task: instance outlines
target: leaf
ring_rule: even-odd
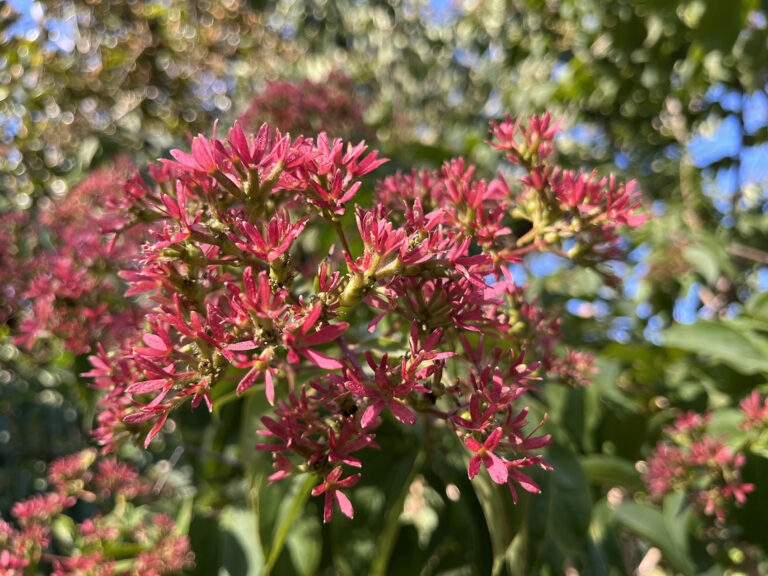
[[[753,374],[763,372],[768,372],[768,359],[761,349],[760,345],[756,344],[754,336],[743,330],[738,330],[733,323],[709,321],[700,321],[691,325],[674,325],[663,333],[665,347],[681,349],[707,356],[726,364],[742,374]]]
[[[725,436],[726,444],[737,451],[741,449],[748,436],[748,432],[740,427],[744,419],[744,414],[739,408],[721,408],[714,411],[710,422],[707,427],[707,432],[711,435],[715,437]]]
[[[310,576],[318,573],[322,556],[322,527],[318,514],[310,514],[305,510],[295,521],[286,538],[286,544],[296,573],[302,576]]]
[[[71,551],[74,545],[74,537],[77,531],[74,520],[65,514],[59,514],[54,519],[51,526],[51,532],[58,548],[60,546],[62,550]]]
[[[617,522],[658,548],[666,560],[677,570],[687,575],[695,573],[691,559],[675,545],[672,535],[668,531],[662,512],[651,506],[630,501],[622,503],[614,512],[614,517]]]
[[[409,475],[405,477],[395,499],[388,507],[377,543],[377,553],[372,564],[370,572],[371,576],[385,575],[391,554],[396,542],[400,526],[399,518],[403,510],[404,504],[414,478],[421,468],[424,461],[424,452],[420,450],[414,462]]]
[[[203,576],[217,573],[220,565],[221,547],[226,538],[230,537],[227,532],[222,531],[215,516],[206,511],[198,510],[193,516],[190,527],[189,534],[190,547],[195,556],[194,568],[190,571],[192,575]],[[127,571],[133,566],[126,567]]]
[[[730,52],[742,29],[742,0],[732,0],[726,3],[715,1],[704,2],[706,8],[697,27],[698,36],[699,40],[706,49],[712,51],[718,50],[726,53]]]
[[[592,502],[587,477],[577,457],[567,448],[557,445],[551,445],[547,453],[546,461],[553,467],[552,503],[550,529],[551,534],[557,544],[566,551],[574,551],[580,548],[587,534],[591,518]]]
[[[230,506],[223,509],[219,524],[222,531],[220,550],[220,565],[231,574],[237,574],[245,576],[261,576],[264,572],[264,559],[255,515],[249,510]]]
[[[349,494],[354,506],[354,519],[350,520],[337,513],[330,524],[323,527],[324,535],[329,536],[327,549],[332,555],[335,568],[342,574],[402,573],[404,569],[394,566],[402,560],[394,551],[403,538],[418,537],[413,527],[400,522],[404,495],[409,493],[421,446],[421,426],[403,426],[387,413],[384,417],[381,427],[377,429],[377,442],[382,450],[365,451],[365,472],[361,481]],[[322,498],[317,498],[318,507],[322,506]],[[406,566],[411,567],[414,563],[406,561]]]
[[[768,322],[768,292],[755,292],[748,300],[745,304],[745,308],[744,309],[745,313],[757,319]]]
[[[479,501],[485,516],[494,555],[492,575],[499,574],[504,565],[507,550],[514,542],[514,533],[511,529],[511,523],[507,513],[508,507],[504,499],[504,489],[508,492],[508,488],[495,484],[484,472],[472,479],[472,486]]]
[[[684,260],[690,264],[706,281],[709,285],[713,285],[717,280],[719,276],[719,267],[715,257],[710,251],[703,247],[698,245],[692,245],[685,248],[682,254]]]
[[[507,571],[511,576],[525,576],[526,572],[525,568],[525,564],[522,560],[526,554],[527,546],[525,530],[520,530],[515,536],[507,548],[505,556]]]
[[[593,484],[612,486],[622,486],[633,491],[642,490],[644,485],[639,473],[630,461],[619,457],[600,454],[580,457],[580,463],[588,480]]]
[[[682,490],[678,490],[665,496],[662,505],[662,513],[666,527],[671,537],[671,543],[683,554],[688,555],[688,534],[693,516],[693,511],[690,505],[688,505],[686,492]]]
[[[176,521],[174,531],[177,535],[184,536],[188,534],[192,520],[194,507],[194,497],[190,495],[185,497],[184,498],[175,519]]]
[[[536,573],[542,571],[542,563],[556,567],[559,558],[583,551],[588,537],[588,529],[591,521],[592,505],[588,481],[577,458],[568,448],[553,444],[548,449],[545,459],[553,468],[552,472],[539,469],[530,469],[526,471],[540,486],[542,494],[530,496],[528,513],[526,518],[528,563],[527,572]]]
[[[310,494],[312,487],[319,481],[315,475],[311,474],[304,478],[298,477],[294,479],[293,490],[289,497],[285,498],[279,508],[275,531],[264,571],[265,576],[270,574],[280,555],[287,536],[299,514],[303,511]]]
[[[83,139],[78,150],[78,161],[82,169],[86,169],[90,166],[93,159],[100,147],[99,139],[95,136],[88,136]]]

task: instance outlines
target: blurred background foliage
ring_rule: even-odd
[[[126,456],[140,462],[170,461],[197,491],[190,534],[197,559],[196,573],[273,574],[489,574],[674,574],[767,573],[764,513],[768,508],[768,448],[744,441],[734,409],[752,390],[768,393],[768,218],[765,214],[768,167],[768,5],[758,0],[487,0],[474,2],[347,0],[50,1],[43,4],[15,0],[0,7],[0,211],[33,214],[66,192],[93,168],[124,152],[141,164],[185,143],[187,135],[210,131],[214,118],[230,124],[275,82],[324,84],[329,75],[346,78],[338,89],[361,107],[359,135],[375,140],[392,161],[384,171],[422,164],[433,167],[455,155],[464,155],[493,175],[499,160],[482,141],[490,118],[549,110],[565,119],[566,129],[557,142],[560,163],[638,180],[651,221],[631,238],[631,262],[614,264],[625,283],[622,291],[605,288],[591,272],[573,269],[555,258],[532,258],[513,270],[549,310],[559,310],[569,345],[594,352],[600,369],[589,389],[546,388],[533,411],[550,413],[546,429],[556,437],[546,456],[556,471],[536,477],[544,494],[525,498],[515,507],[494,485],[466,479],[465,463],[446,457],[450,449],[418,454],[422,440],[393,425],[384,454],[402,454],[396,461],[374,460],[356,495],[356,520],[323,527],[317,506],[298,485],[265,486],[269,461],[251,449],[259,415],[268,407],[252,396],[225,404],[212,415],[188,414],[149,454],[128,448]],[[46,462],[85,445],[96,395],[76,376],[87,368],[85,357],[64,353],[56,342],[42,343],[30,353],[20,351],[9,340],[19,316],[12,313],[0,331],[0,513],[40,485]],[[731,512],[728,525],[714,527],[687,507],[682,492],[651,501],[640,476],[663,429],[686,410],[714,412],[712,427],[748,456],[743,478],[757,487],[745,508]],[[282,109],[262,106],[252,121],[269,120]],[[45,239],[28,238],[12,250],[31,250]]]

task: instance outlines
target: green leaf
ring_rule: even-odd
[[[236,574],[246,576],[261,576],[264,572],[264,559],[255,515],[249,510],[230,506],[223,509],[219,524],[222,531],[220,550],[220,559],[221,567],[226,569],[230,574]]]
[[[100,147],[99,139],[95,136],[88,136],[82,140],[78,152],[78,161],[82,169],[85,169],[89,167],[93,159]]]
[[[176,517],[176,524],[174,530],[175,533],[182,536],[186,536],[188,534],[192,520],[194,507],[194,496],[185,496]]]
[[[294,479],[293,490],[289,497],[282,502],[278,514],[275,531],[264,571],[265,576],[270,574],[282,551],[283,545],[297,518],[304,508],[313,486],[317,483],[317,478],[311,474],[303,478],[298,477]],[[319,550],[312,551],[319,557]]]
[[[593,484],[609,486],[622,486],[632,491],[642,490],[644,485],[639,473],[630,461],[619,457],[600,454],[580,457],[580,463],[588,480]]]
[[[683,554],[688,555],[688,534],[693,518],[693,511],[687,500],[687,493],[681,489],[664,497],[662,505],[662,512],[664,519],[665,525],[671,537],[673,545]]]
[[[521,560],[525,558],[527,547],[527,535],[525,530],[520,530],[515,536],[507,548],[505,556],[506,560],[507,571],[510,576],[525,576],[526,572],[525,567],[525,563]]]
[[[648,505],[630,501],[621,504],[614,512],[614,517],[617,522],[655,546],[661,551],[664,558],[677,570],[687,575],[694,574],[695,570],[691,560],[676,544],[673,537],[667,528],[664,516],[660,510]]]
[[[707,356],[726,364],[742,374],[751,374],[763,372],[768,372],[768,358],[764,353],[760,344],[756,343],[756,337],[751,335],[745,329],[738,330],[735,324],[723,322],[707,321],[701,321],[691,325],[674,325],[664,332],[664,346],[672,348],[677,348]]]
[[[198,510],[192,519],[189,532],[190,546],[195,555],[195,565],[191,573],[200,576],[217,573],[220,565],[221,546],[226,533],[221,530],[217,519],[212,515]],[[212,535],[220,535],[213,538]]]
[[[310,576],[318,573],[322,556],[322,528],[318,514],[310,514],[305,510],[295,521],[286,538],[286,544],[296,573],[302,576]]]
[[[52,534],[57,546],[67,551],[71,551],[74,545],[74,537],[77,531],[74,520],[65,514],[59,514],[54,519],[52,523],[51,530]]]
[[[508,548],[514,543],[514,534],[508,512],[508,507],[506,503],[504,489],[508,492],[508,488],[495,484],[487,474],[482,473],[472,479],[472,486],[484,513],[493,550],[494,557],[492,575],[498,575],[504,566]]]
[[[557,544],[566,551],[574,551],[580,548],[587,534],[591,518],[592,502],[587,477],[577,457],[567,448],[557,445],[551,445],[547,453],[546,460],[553,468],[552,499],[550,533]]]
[[[565,447],[553,444],[548,449],[544,460],[553,466],[552,472],[533,468],[526,471],[541,487],[541,494],[530,496],[529,507],[526,518],[527,540],[528,571],[532,573],[543,571],[542,563],[552,568],[558,565],[559,559],[574,554],[580,554],[585,549],[592,512],[592,506],[589,482],[575,454]]]
[[[710,422],[707,427],[707,432],[711,435],[715,437],[725,436],[727,444],[731,447],[740,450],[748,435],[747,431],[741,428],[744,418],[743,412],[737,408],[721,408],[714,411]]]
[[[690,264],[706,281],[709,285],[713,285],[717,280],[719,276],[719,267],[716,258],[710,251],[703,247],[698,245],[692,245],[685,248],[682,254],[684,260]]]
[[[385,575],[388,563],[396,542],[400,527],[399,519],[404,507],[405,500],[410,491],[411,485],[415,476],[421,469],[424,459],[424,451],[419,451],[410,473],[404,480],[398,492],[396,497],[388,507],[377,543],[377,553],[372,563],[370,572],[371,576]]]
[[[745,304],[745,308],[744,309],[745,313],[757,319],[768,322],[768,292],[755,292],[748,300]]]

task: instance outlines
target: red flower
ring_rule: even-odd
[[[505,461],[501,458],[492,452],[498,445],[502,435],[502,429],[499,427],[493,431],[482,445],[476,440],[470,436],[465,436],[464,441],[465,445],[472,451],[477,454],[471,458],[468,469],[468,474],[470,479],[475,477],[479,472],[481,463],[485,466],[489,474],[494,481],[499,484],[506,484],[508,477],[508,469]]]
[[[287,358],[289,362],[295,364],[299,362],[299,353],[318,367],[328,369],[339,369],[344,366],[340,361],[312,349],[311,346],[332,341],[342,334],[349,326],[346,322],[326,326],[310,334],[307,334],[317,322],[322,312],[322,305],[317,303],[299,326],[293,326],[298,329],[295,334],[287,330],[283,334],[283,342],[289,349]]]
[[[509,151],[508,158],[511,162],[519,163],[520,159],[534,155],[541,159],[552,155],[554,151],[553,141],[555,136],[560,130],[561,120],[551,123],[551,114],[547,112],[542,116],[535,115],[528,117],[528,128],[522,126],[522,116],[513,122],[509,114],[501,124],[491,123],[491,131],[497,142],[489,142],[493,147],[499,150]],[[519,136],[521,141],[517,141]]]
[[[217,172],[218,168],[217,157],[219,153],[215,136],[211,140],[200,134],[192,140],[192,154],[187,153],[177,149],[171,150],[171,155],[175,158],[177,166],[184,170],[209,174],[213,174]],[[216,127],[214,123],[214,136]]]
[[[745,417],[742,428],[749,429],[753,427],[763,427],[768,421],[768,397],[761,400],[760,394],[757,390],[753,390],[750,396],[746,397],[740,401],[739,405]]]
[[[415,414],[404,404],[398,399],[409,395],[415,384],[411,382],[403,382],[397,385],[392,385],[389,375],[388,356],[384,355],[381,361],[377,366],[370,353],[366,352],[366,357],[369,365],[374,371],[375,388],[362,384],[360,374],[348,373],[348,381],[344,384],[355,396],[374,399],[374,402],[369,405],[361,417],[360,424],[363,428],[367,428],[378,418],[384,407],[388,407],[397,420],[411,426],[415,423]]]
[[[288,211],[280,211],[263,228],[263,234],[259,233],[258,229],[247,221],[237,218],[235,224],[246,239],[245,243],[234,235],[230,235],[237,247],[244,251],[252,253],[261,260],[272,262],[290,249],[293,242],[303,230],[310,217],[303,217],[295,223],[291,223]]]
[[[360,473],[339,481],[342,473],[342,467],[337,467],[330,472],[323,483],[315,487],[312,491],[312,495],[315,496],[325,493],[324,514],[324,522],[327,523],[331,521],[333,513],[333,506],[334,500],[341,512],[349,518],[353,518],[353,508],[351,503],[347,496],[340,491],[339,488],[346,488],[356,485],[360,478]]]
[[[270,404],[274,406],[274,383],[273,376],[277,374],[277,370],[269,365],[273,353],[273,349],[269,348],[260,354],[254,356],[249,360],[239,360],[233,354],[230,360],[233,366],[240,368],[251,368],[247,374],[240,381],[236,389],[236,393],[240,395],[253,386],[259,378],[263,375],[265,380],[265,394]],[[257,346],[251,341],[246,341],[228,346],[223,352],[227,352],[230,354],[234,351],[251,350]]]

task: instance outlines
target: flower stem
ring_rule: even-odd
[[[401,527],[400,518],[406,499],[414,479],[421,469],[424,462],[424,451],[420,450],[414,462],[410,473],[403,484],[396,500],[388,507],[384,521],[384,525],[378,540],[377,553],[371,565],[370,576],[386,576],[387,572],[387,567]]]
[[[290,509],[283,519],[278,528],[264,568],[263,576],[269,576],[277,561],[282,551],[287,536],[296,518],[303,508],[310,495],[311,490],[317,479],[315,475],[310,474],[299,488],[293,498]]]

